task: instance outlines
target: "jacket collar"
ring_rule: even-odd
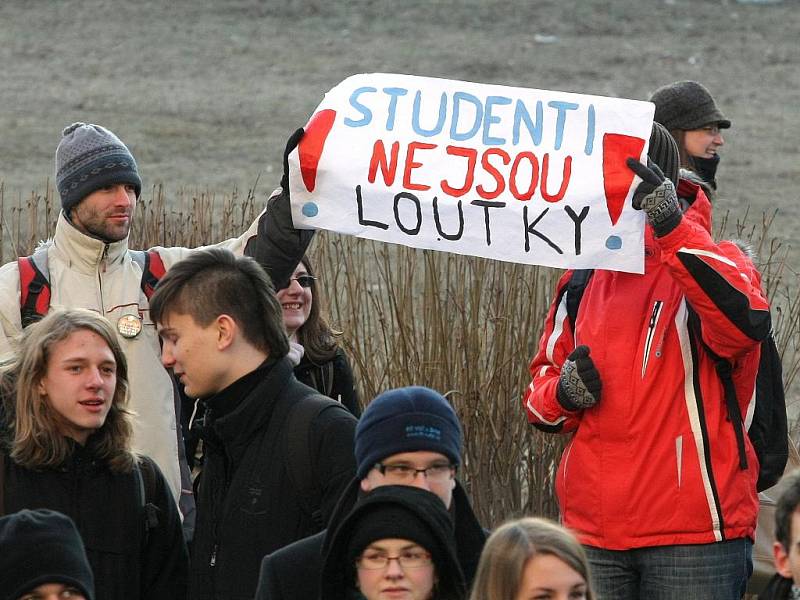
[[[95,273],[103,261],[105,269],[109,270],[121,266],[128,249],[128,237],[117,242],[109,243],[82,233],[68,220],[62,210],[59,216],[53,241],[54,248],[64,262],[72,269],[85,273]]]
[[[281,394],[292,372],[292,367],[287,357],[278,360],[268,359],[259,367],[224,390],[207,400],[211,406],[238,390],[244,398],[238,399],[236,408],[218,419],[214,418],[213,407],[209,416],[211,421],[205,425],[212,427],[215,436],[230,450],[235,446],[247,443],[254,432],[262,428],[272,414],[276,398]]]

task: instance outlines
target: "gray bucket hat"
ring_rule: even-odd
[[[720,128],[730,128],[731,122],[719,109],[710,93],[702,84],[694,81],[681,81],[663,86],[655,91],[649,100],[655,104],[655,111],[654,120],[663,125],[669,130],[691,130],[715,124]]]

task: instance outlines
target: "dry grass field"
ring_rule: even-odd
[[[119,2],[108,0],[40,1],[6,0],[0,4],[0,179],[9,192],[26,193],[52,175],[52,155],[62,127],[77,119],[109,125],[133,148],[146,182],[227,190],[249,188],[261,174],[260,185],[270,187],[277,181],[283,142],[296,126],[303,124],[327,90],[351,73],[386,71],[643,99],[658,86],[681,78],[704,81],[733,121],[720,170],[721,190],[720,209],[737,215],[779,209],[779,235],[789,241],[800,223],[800,205],[795,187],[799,178],[800,100],[800,9],[796,0],[754,5],[733,0],[403,0],[329,0],[190,0]]]
[[[734,126],[725,135],[717,212],[726,232],[762,240],[762,261],[788,253],[785,270],[770,279],[786,320],[783,342],[794,369],[798,361],[797,271],[800,267],[800,211],[798,141],[800,134],[800,5],[794,0],[765,4],[734,0],[469,0],[457,1],[185,0],[139,2],[6,0],[0,3],[0,191],[5,206],[0,239],[20,238],[20,252],[37,238],[23,226],[35,211],[40,232],[58,206],[30,194],[44,195],[61,129],[75,120],[98,122],[117,132],[136,154],[146,189],[137,217],[136,242],[198,243],[237,226],[233,209],[256,183],[255,204],[278,183],[284,139],[307,119],[326,91],[352,73],[384,71],[642,99],[661,84],[685,78],[705,82]],[[561,442],[530,432],[518,403],[553,281],[554,271],[368,244],[327,235],[316,243],[336,322],[343,330],[365,397],[388,386],[418,381],[448,392],[459,410],[469,437],[465,475],[477,508],[488,524],[518,512],[554,513],[549,482]],[[759,230],[763,214],[776,215],[766,236]]]

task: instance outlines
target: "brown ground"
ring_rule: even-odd
[[[767,4],[746,4],[733,0],[561,0],[367,1],[228,1],[56,2],[9,0],[0,3],[0,178],[8,190],[28,192],[51,175],[53,152],[63,126],[75,120],[96,121],[113,129],[133,148],[147,183],[248,188],[261,172],[264,187],[277,182],[283,141],[294,128],[303,123],[327,90],[352,72],[388,71],[644,99],[658,85],[686,77],[706,83],[734,124],[727,138],[720,174],[723,198],[719,204],[736,215],[778,207],[782,216],[779,232],[788,239],[800,223],[800,209],[794,184],[800,174],[797,152],[800,102],[800,11],[796,0]]]
[[[41,188],[52,172],[52,158],[62,127],[76,120],[102,123],[118,133],[136,154],[146,186],[163,181],[173,192],[180,186],[247,190],[260,177],[259,189],[264,192],[278,184],[283,143],[293,129],[304,123],[326,91],[350,74],[377,70],[643,99],[658,86],[682,78],[705,82],[733,123],[723,152],[719,212],[756,222],[764,211],[780,210],[773,232],[784,244],[793,242],[800,224],[800,207],[794,183],[800,180],[800,163],[796,149],[800,135],[800,15],[798,0],[756,4],[754,0],[482,0],[322,1],[190,0],[123,2],[104,0],[58,2],[7,0],[0,2],[0,179],[8,199]],[[790,264],[800,266],[800,244],[794,243]]]

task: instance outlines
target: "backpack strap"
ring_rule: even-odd
[[[286,466],[289,479],[297,493],[298,500],[305,513],[310,516],[313,522],[321,531],[325,526],[322,515],[321,506],[323,494],[312,458],[310,443],[313,422],[322,412],[333,406],[341,406],[340,403],[316,393],[309,393],[303,398],[294,402],[289,411],[283,431],[283,445],[286,455]]]
[[[146,547],[149,539],[149,534],[151,530],[157,527],[159,523],[158,514],[159,509],[153,501],[156,493],[156,477],[153,465],[150,459],[143,456],[140,460],[137,460],[134,466],[134,473],[137,483],[137,489],[138,503],[142,516],[144,530],[143,543],[142,548]]]
[[[312,367],[308,371],[312,383],[312,387],[325,396],[332,398],[333,385],[334,379],[334,370],[333,359],[318,366],[312,363]],[[320,380],[318,382],[318,375]]]
[[[151,298],[159,281],[166,274],[166,269],[160,254],[155,250],[151,250],[145,251],[129,251],[131,255],[132,260],[140,266],[142,273],[140,287],[148,300]]]
[[[567,285],[566,296],[566,302],[567,314],[569,318],[574,332],[578,312],[582,297],[590,279],[594,273],[594,269],[575,269]]]
[[[41,319],[49,310],[51,298],[51,293],[49,279],[48,256],[48,246],[41,246],[30,256],[17,258],[19,272],[20,290],[20,309],[21,323],[23,328]]]
[[[697,338],[705,350],[715,362],[715,368],[723,386],[728,417],[734,429],[739,457],[739,468],[745,471],[748,467],[745,445],[743,419],[737,397],[732,375],[732,366],[731,362],[717,355],[705,342],[702,337],[700,319],[696,312],[687,304],[689,314],[688,319],[689,328],[695,332]]]
[[[0,517],[6,516],[5,507],[5,452],[2,450],[0,450]]]

